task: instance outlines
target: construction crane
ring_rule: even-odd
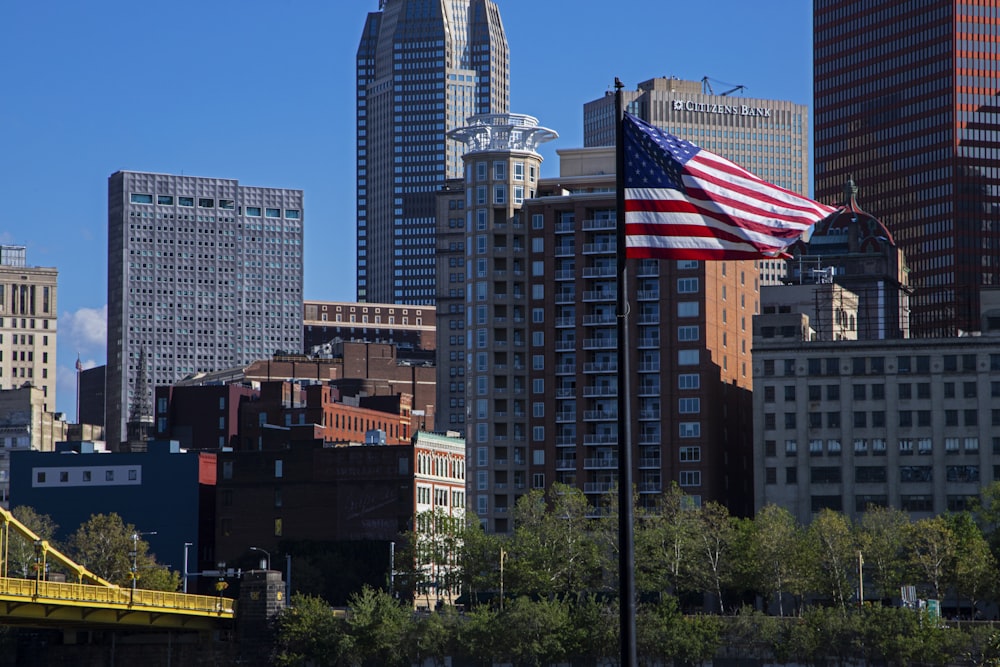
[[[747,88],[743,85],[739,85],[731,84],[712,79],[706,76],[701,79],[703,93],[707,94],[716,95],[711,85],[711,81],[714,81],[718,84],[730,87],[728,89],[718,94],[718,96],[727,96],[733,93],[743,91]]]

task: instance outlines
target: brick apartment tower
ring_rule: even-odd
[[[446,179],[462,177],[461,146],[445,140],[446,131],[462,126],[475,114],[508,112],[509,103],[509,59],[507,43],[497,6],[490,0],[380,0],[378,12],[369,13],[357,52],[357,301],[433,306],[435,295],[435,195]]]
[[[913,336],[951,336],[962,330],[980,330],[980,288],[1000,285],[1000,136],[996,131],[1000,109],[1000,51],[1000,6],[990,1],[929,0],[921,3],[902,3],[891,0],[813,0],[814,42],[815,194],[820,201],[833,201],[850,177],[865,191],[870,213],[884,221],[905,254],[913,288],[911,324]]]
[[[438,430],[454,429],[465,433],[470,505],[491,531],[506,532],[510,527],[507,517],[518,496],[530,488],[528,415],[530,410],[529,375],[531,356],[542,352],[529,344],[530,276],[544,281],[541,264],[533,268],[528,259],[529,229],[521,209],[536,192],[542,159],[536,146],[558,136],[551,130],[538,126],[536,118],[518,114],[494,114],[471,117],[468,125],[449,134],[464,146],[465,182],[452,182],[438,197],[439,248],[438,253]]]

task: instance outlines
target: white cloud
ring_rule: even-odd
[[[88,308],[81,308],[74,312],[63,313],[60,317],[59,327],[60,348],[74,350],[81,354],[94,353],[103,353],[105,349],[107,330],[107,304],[98,309]]]

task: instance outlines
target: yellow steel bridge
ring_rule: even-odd
[[[38,536],[4,509],[0,507],[0,624],[14,624],[71,627],[128,627],[161,629],[208,630],[229,627],[234,617],[233,599],[228,598],[119,587],[77,564]],[[8,576],[9,543],[12,530],[34,545],[36,557],[36,579],[12,578]],[[76,578],[76,582],[53,582],[41,578],[49,561],[54,561]]]

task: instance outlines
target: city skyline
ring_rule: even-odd
[[[354,104],[355,51],[365,19],[378,2],[353,3],[350,12],[318,1],[297,5],[294,12],[254,1],[232,8],[179,3],[172,15],[191,19],[165,21],[152,8],[112,3],[94,10],[69,5],[53,16],[43,4],[8,7],[0,53],[17,66],[0,73],[0,83],[17,104],[0,107],[0,172],[9,204],[0,226],[0,241],[27,246],[30,265],[59,268],[60,309],[57,408],[74,417],[76,353],[87,366],[104,363],[107,253],[107,177],[121,169],[231,178],[248,185],[303,189],[310,216],[305,229],[305,299],[353,300],[355,289]],[[582,146],[582,104],[619,77],[629,87],[657,75],[746,85],[748,95],[811,104],[811,9],[793,0],[778,2],[766,16],[744,3],[718,0],[706,10],[627,1],[611,16],[595,1],[575,3],[572,14],[555,3],[539,5],[497,0],[511,52],[511,112],[532,114],[561,137],[543,147],[542,177],[557,173],[557,150]]]

